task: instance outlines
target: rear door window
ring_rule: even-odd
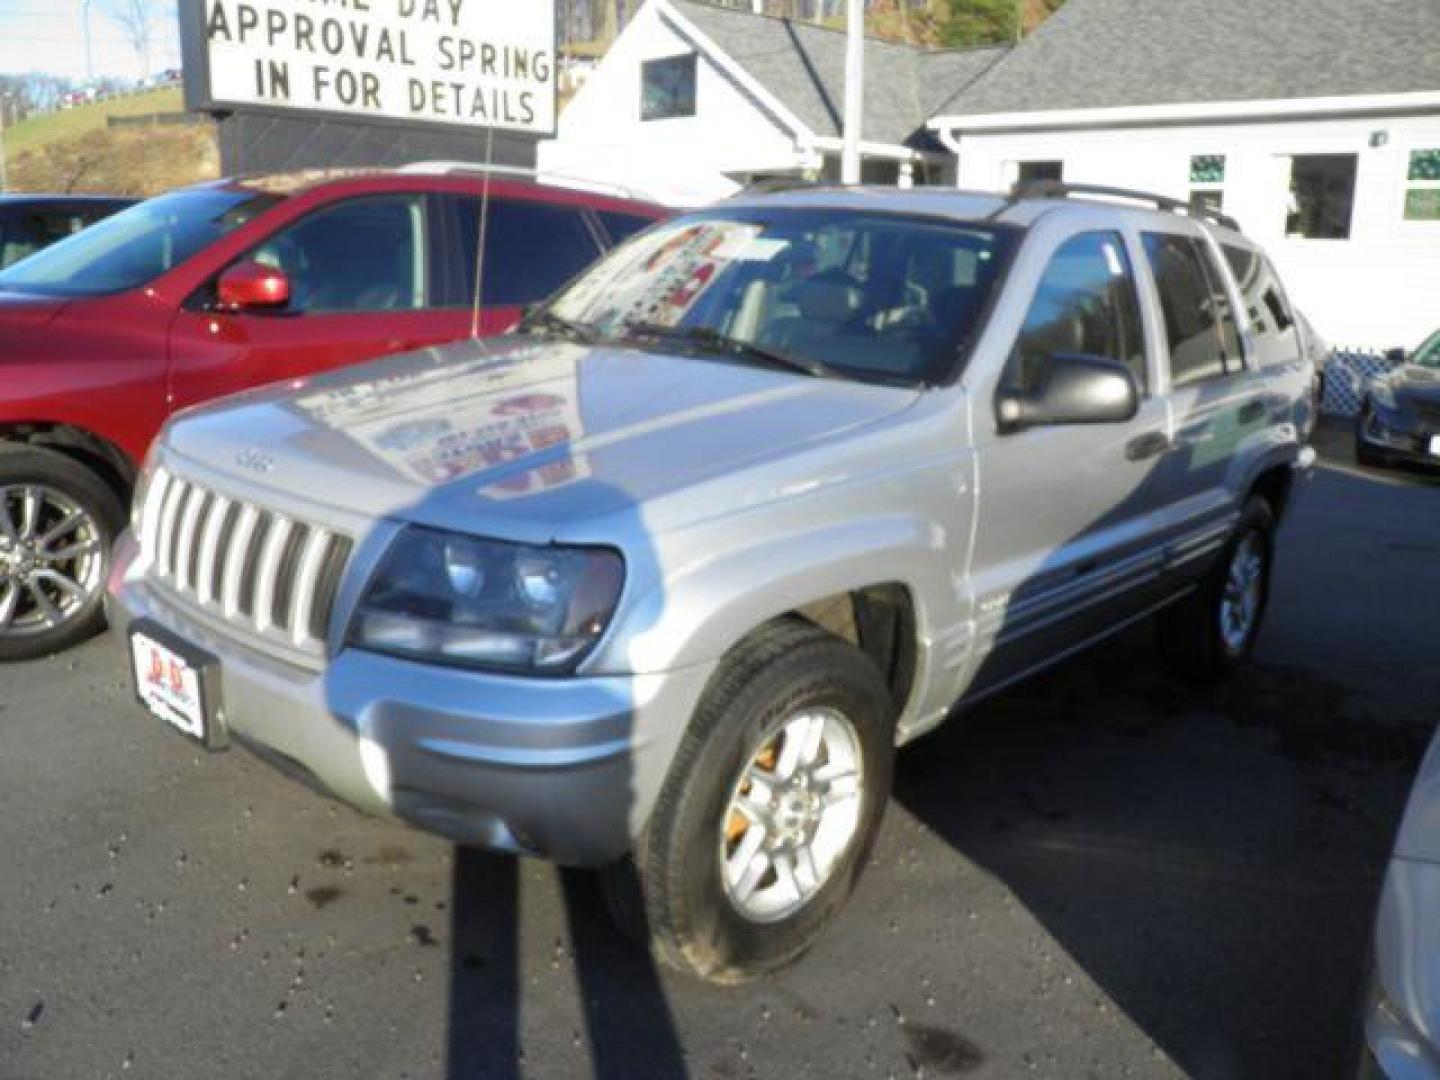
[[[1267,257],[1259,252],[1227,243],[1222,250],[1233,274],[1245,306],[1254,337],[1258,363],[1262,366],[1293,361],[1299,354],[1299,341],[1294,316],[1274,268]]]
[[[34,232],[28,215],[20,214],[0,217],[0,268],[8,267],[38,250],[41,244]]]
[[[595,261],[602,251],[580,208],[505,198],[491,198],[486,228],[483,305],[501,307],[522,307],[545,299]],[[456,199],[457,245],[459,257],[459,291],[450,302],[462,306],[474,301],[480,198]]]
[[[1129,367],[1143,395],[1147,387],[1147,365],[1134,277],[1121,234],[1107,231],[1080,234],[1067,240],[1055,252],[1038,285],[1006,372],[1006,390],[1024,394],[1038,389],[1054,356],[1082,354],[1116,360]]]
[[[45,244],[57,242],[80,231],[104,215],[94,214],[87,215],[85,211],[73,209],[38,212],[34,217],[35,228]]]
[[[1240,368],[1242,361],[1238,333],[1230,303],[1216,269],[1207,268],[1204,254],[1191,238],[1177,234],[1144,232],[1144,248],[1155,282],[1165,325],[1172,385],[1178,388],[1221,377]]]

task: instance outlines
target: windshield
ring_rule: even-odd
[[[186,260],[222,236],[250,220],[280,201],[279,196],[229,189],[179,192],[151,199],[111,217],[0,272],[0,289],[51,296],[93,296],[125,291],[147,283]]]
[[[751,357],[793,358],[796,369],[823,367],[833,373],[890,382],[936,382],[950,370],[960,349],[975,335],[1011,243],[1011,232],[926,218],[831,209],[753,208],[711,211],[677,219],[654,228],[617,250],[556,297],[546,313],[551,324],[566,324],[599,339],[652,339],[701,345],[725,341],[750,347]]]

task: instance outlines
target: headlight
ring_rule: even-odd
[[[1381,381],[1370,384],[1369,391],[1372,401],[1379,407],[1393,412],[1397,410],[1397,404],[1393,390],[1388,383]]]
[[[617,604],[623,579],[623,563],[618,553],[607,549],[510,544],[415,526],[405,529],[395,540],[367,590],[352,623],[350,642],[359,647],[407,657],[491,670],[555,674],[572,671],[600,638]]]

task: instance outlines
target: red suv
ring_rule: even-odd
[[[143,202],[0,273],[0,661],[55,652],[97,630],[102,621],[101,599],[111,543],[123,525],[135,471],[160,425],[178,409],[242,389],[468,336],[497,334],[616,243],[665,215],[656,205],[490,174],[483,260],[476,258],[486,177],[475,172],[419,170],[334,177],[296,176],[202,184]],[[474,307],[478,272],[482,304]]]

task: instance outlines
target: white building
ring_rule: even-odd
[[[625,29],[560,118],[556,139],[540,147],[541,172],[611,182],[679,204],[705,202],[731,193],[740,186],[762,180],[838,177],[845,64],[845,35],[837,30],[686,0],[649,0]],[[862,161],[864,179],[876,183],[917,183],[953,177],[953,160],[924,125],[945,100],[970,83],[1004,54],[1003,48],[936,52],[871,39],[867,44]]]
[[[935,52],[873,41],[867,43],[864,142],[866,182],[953,182],[970,189],[1007,190],[1020,178],[1053,178],[1147,190],[1225,212],[1271,251],[1298,303],[1322,335],[1336,346],[1377,349],[1417,343],[1440,324],[1440,0],[1072,0],[1017,47]],[[649,0],[560,119],[558,138],[539,149],[542,170],[613,181],[681,204],[708,201],[752,180],[783,177],[835,178],[842,123],[844,35],[834,31],[685,0]]]
[[[1299,305],[1332,345],[1371,348],[1416,344],[1440,324],[1440,0],[1073,0],[931,120],[931,129],[959,156],[958,182],[966,188],[1002,189],[1022,176],[1046,176],[1153,191],[1222,210],[1270,250]]]

